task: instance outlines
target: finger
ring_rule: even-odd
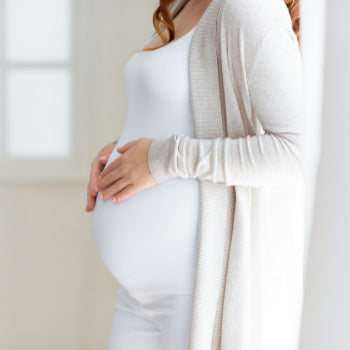
[[[136,187],[132,185],[129,185],[127,186],[113,197],[112,201],[116,203],[118,202],[118,203],[129,198],[139,191],[136,190]]]
[[[99,162],[103,164],[107,162],[108,157],[106,156],[101,156],[99,160],[101,161]]]
[[[107,188],[106,187],[110,186],[121,178],[122,176],[121,171],[120,173],[119,168],[117,168],[110,172],[97,182],[96,187],[97,191],[103,191]]]
[[[107,162],[108,158],[107,156],[102,156],[98,158],[97,157],[95,164],[93,165],[93,169],[96,170],[96,169],[100,171],[101,171],[101,168],[103,168]]]
[[[103,168],[109,157],[103,156],[99,158],[92,164],[92,167],[90,175],[90,179],[87,192],[87,202],[85,210],[90,211],[94,208],[95,204],[95,198],[98,192],[95,186],[98,180],[98,175]]]
[[[98,178],[99,173],[100,173],[104,166],[105,160],[100,158],[97,161],[92,167],[91,173],[90,175],[90,179],[87,192],[88,196],[93,196],[95,197],[97,195],[98,191],[96,187],[97,182],[99,181]]]
[[[99,160],[97,168],[98,173],[100,173],[104,168],[108,160],[108,157],[107,156],[103,156],[99,158]]]
[[[100,174],[104,167],[107,162],[108,158],[105,156],[103,156],[99,158],[92,164],[92,170],[91,168],[89,187],[87,187],[91,190],[91,194],[97,195],[96,194],[98,193],[94,193],[94,189],[95,185],[98,180],[98,175]]]
[[[117,150],[119,153],[123,153],[127,151],[130,148],[136,144],[139,140],[135,140],[131,141],[127,143],[122,146],[117,148]]]
[[[95,205],[96,201],[96,197],[94,196],[88,196],[87,204],[85,210],[88,212],[92,210]]]
[[[95,199],[98,192],[99,191],[95,191],[92,187],[91,182],[90,182],[88,187],[87,196],[87,203],[86,208],[90,210],[94,207],[95,203]]]
[[[126,186],[130,184],[130,183],[126,178],[122,178],[116,182],[111,186],[104,191],[100,193],[100,198],[101,200],[105,200],[110,198],[115,195],[119,192]]]
[[[100,180],[108,174],[113,171],[117,169],[119,166],[122,160],[121,161],[121,157],[119,157],[117,158],[105,168],[102,170],[98,177],[98,180]]]

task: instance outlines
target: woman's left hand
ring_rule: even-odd
[[[127,143],[116,149],[122,155],[111,163],[100,173],[98,181],[96,185],[96,191],[102,191],[99,198],[104,200],[113,196],[113,202],[120,202],[139,192],[155,185],[156,182],[151,174],[148,164],[148,151],[153,139],[144,137]]]

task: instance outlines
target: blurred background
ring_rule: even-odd
[[[123,69],[128,59],[153,32],[152,15],[159,2],[155,0],[0,0],[0,280],[0,349],[9,350],[55,349],[76,350],[107,349],[118,285],[102,263],[93,244],[90,225],[91,214],[85,212],[87,187],[91,162],[101,148],[121,134],[125,122],[127,104],[123,81]],[[350,262],[349,178],[350,174],[349,156],[350,104],[349,88],[350,74],[350,3],[346,0],[305,0],[301,2],[302,51],[305,73],[305,124],[311,141],[306,153],[308,172],[306,227],[308,235],[305,304],[302,324],[300,348],[306,350],[350,350],[350,334],[346,326],[350,321],[350,285],[348,269]]]

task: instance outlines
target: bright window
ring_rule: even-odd
[[[31,172],[30,177],[35,177],[39,170],[49,166],[56,177],[65,177],[69,171],[77,172],[75,158],[80,156],[76,148],[77,141],[73,132],[77,126],[77,119],[73,108],[75,100],[73,85],[74,84],[73,55],[74,33],[73,19],[74,0],[0,0],[0,177],[6,172],[11,179],[11,169],[15,169],[16,176],[23,167],[25,173]]]
[[[2,36],[1,63],[2,77],[2,111],[1,116],[2,126],[2,155],[6,157],[69,157],[71,149],[70,144],[71,104],[71,74],[70,70],[71,56],[71,32],[70,28],[71,8],[70,0],[3,0],[2,20],[3,25]]]

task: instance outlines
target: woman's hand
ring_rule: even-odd
[[[98,182],[94,191],[103,191],[100,195],[100,199],[107,199],[113,197],[113,202],[120,202],[139,192],[155,185],[156,181],[151,174],[148,164],[148,151],[153,139],[144,137],[127,143],[116,149],[122,155],[111,163],[100,173]]]
[[[89,212],[94,208],[96,200],[96,196],[98,192],[95,188],[98,181],[98,177],[103,169],[106,163],[116,144],[115,143],[111,143],[102,148],[96,157],[93,161],[91,165],[90,179],[87,190],[87,200],[86,211]]]

